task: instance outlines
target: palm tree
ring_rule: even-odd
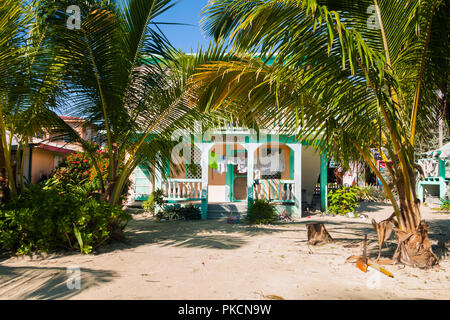
[[[9,103],[11,92],[9,89],[11,88],[10,84],[14,76],[19,76],[21,73],[20,62],[20,44],[24,37],[22,33],[24,26],[27,22],[27,17],[23,14],[21,1],[7,0],[0,3],[0,97],[0,133],[2,152],[2,157],[4,161],[10,189],[12,195],[16,195],[16,186],[11,161],[11,148],[12,134],[9,134],[7,130],[10,103]]]
[[[201,107],[187,95],[184,89],[188,77],[193,74],[197,66],[210,60],[221,60],[224,56],[224,51],[219,47],[212,47],[205,52],[200,51],[197,55],[188,56],[175,51],[161,31],[155,19],[161,14],[173,6],[173,0],[128,0],[115,3],[114,1],[71,1],[55,3],[50,2],[44,7],[48,17],[47,23],[52,26],[54,39],[65,64],[64,81],[70,101],[67,113],[84,117],[89,123],[96,124],[106,135],[106,153],[108,160],[108,177],[103,192],[105,199],[115,204],[119,203],[130,175],[141,162],[161,163],[156,159],[170,158],[170,152],[175,142],[171,140],[171,133],[178,128],[192,127],[194,121],[201,117],[204,122],[215,117],[201,114]],[[67,14],[65,10],[69,4],[77,4],[80,8],[82,20],[79,29],[66,29]],[[97,167],[99,158],[95,156],[95,147],[84,142],[77,135],[66,128],[65,133],[75,140],[82,142]]]
[[[11,164],[11,151],[13,140],[19,144],[15,154],[20,155],[20,150],[26,150],[30,140],[36,133],[54,128],[56,123],[60,120],[55,112],[64,96],[62,81],[64,70],[64,63],[56,53],[55,47],[49,36],[51,32],[37,11],[33,10],[43,4],[40,0],[34,0],[30,2],[20,1],[3,1],[0,7],[1,55],[1,84],[0,125],[2,141],[3,156],[8,177],[9,185],[12,195],[16,195],[19,184],[21,192],[25,188],[23,178],[24,156],[18,166],[19,183],[16,180],[16,176]]]
[[[212,109],[241,101],[245,106],[238,115],[244,119],[257,117],[261,125],[278,127],[281,119],[283,129],[295,130],[301,128],[297,138],[315,140],[319,149],[344,163],[363,158],[380,180],[391,201],[399,226],[397,233],[399,244],[394,257],[397,261],[420,266],[430,266],[437,262],[428,239],[428,225],[421,221],[420,204],[416,194],[416,166],[414,156],[415,144],[422,139],[433,119],[433,111],[441,107],[436,96],[439,89],[448,96],[449,72],[449,29],[448,25],[449,5],[445,0],[360,0],[356,1],[276,0],[253,0],[243,1],[217,0],[208,5],[204,11],[203,28],[218,41],[229,43],[246,62],[218,62],[203,66],[192,80],[192,94],[202,98],[204,88],[215,86],[217,93],[211,98],[213,102]],[[388,165],[388,170],[393,182],[389,184],[377,169],[371,150],[376,148]],[[398,194],[398,201],[394,195],[394,187]]]

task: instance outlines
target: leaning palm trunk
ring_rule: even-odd
[[[3,155],[8,181],[8,185],[10,190],[11,196],[15,196],[17,192],[16,191],[16,187],[15,176],[12,168],[11,161],[10,146],[7,141],[6,136],[6,132],[2,117],[0,119],[0,123],[1,133],[0,131],[3,153],[2,157]],[[1,108],[1,107],[0,106],[0,118],[2,115]]]

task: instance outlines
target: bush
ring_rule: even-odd
[[[161,189],[158,189],[152,192],[152,193],[147,200],[143,202],[143,206],[144,210],[151,213],[151,214],[155,214],[158,208],[163,208],[164,205],[163,192]]]
[[[197,207],[191,204],[184,207],[179,208],[177,213],[182,219],[189,220],[200,220],[201,218],[201,210]]]
[[[384,201],[388,200],[388,198],[384,190],[376,186],[368,185],[370,186],[363,187],[359,189],[359,195],[360,201],[375,202]]]
[[[84,153],[78,152],[78,153],[69,155],[59,166],[53,173],[47,184],[50,185],[57,185],[59,188],[67,190],[68,188],[86,183],[90,180],[91,170],[92,166]]]
[[[179,205],[167,206],[162,210],[159,211],[156,215],[157,218],[161,220],[163,219],[171,221],[176,220],[197,220],[201,219],[201,210],[197,207],[191,204],[183,207]]]
[[[336,214],[343,215],[352,212],[358,207],[358,197],[360,192],[360,188],[356,186],[351,187],[345,187],[332,192],[328,196],[328,210],[333,214],[338,215]]]
[[[33,251],[48,252],[58,250],[78,250],[82,253],[87,254],[113,239],[117,239],[123,236],[123,229],[131,218],[129,214],[125,212],[118,206],[114,206],[95,198],[86,198],[73,194],[58,192],[54,189],[47,189],[34,186],[30,191],[19,196],[0,207],[0,252],[12,252],[22,254],[27,254]]]
[[[88,197],[92,195],[101,193],[101,182],[97,171],[92,161],[88,159],[88,155],[86,153],[78,152],[79,153],[69,155],[53,172],[50,178],[44,183],[45,187],[55,189],[67,193],[83,193]],[[108,180],[109,170],[108,172],[109,160],[101,155],[105,152],[98,151],[98,155],[97,162],[105,188]],[[124,191],[120,198],[121,202],[125,201],[128,194],[128,190],[131,182],[127,180],[124,185]],[[119,164],[118,174],[120,175],[123,169],[123,163]]]
[[[260,199],[256,199],[250,206],[246,217],[247,221],[251,224],[269,224],[274,222],[277,218],[276,209],[266,200]]]
[[[441,199],[441,203],[440,210],[443,211],[450,211],[450,200],[449,200],[442,198]]]

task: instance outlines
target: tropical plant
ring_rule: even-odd
[[[359,187],[353,186],[355,187],[344,187],[330,192],[328,196],[328,209],[332,214],[339,215],[345,215],[353,212],[358,206],[358,198],[360,191]]]
[[[200,117],[199,106],[188,98],[184,89],[186,81],[197,65],[204,63],[209,60],[222,60],[223,50],[212,48],[208,52],[190,56],[175,52],[161,32],[155,19],[175,4],[172,0],[127,0],[120,3],[93,0],[85,1],[48,1],[44,9],[49,12],[47,21],[55,30],[55,41],[71,49],[60,53],[66,63],[65,83],[71,98],[69,113],[83,116],[90,123],[94,123],[106,134],[106,156],[108,160],[108,176],[103,185],[104,198],[112,203],[119,203],[127,180],[138,164],[144,161],[162,167],[160,159],[170,158],[170,151],[174,144],[171,140],[171,134],[174,130],[192,127],[194,120]],[[66,22],[69,17],[65,10],[69,4],[79,6],[82,18],[80,29],[70,30],[66,28]],[[84,145],[96,167],[99,168],[93,147]],[[209,115],[203,114],[202,121],[207,122]],[[119,171],[119,163],[124,162],[124,169]],[[71,139],[81,140],[72,133]],[[104,180],[99,173],[99,179]]]
[[[359,199],[361,201],[373,202],[377,202],[388,201],[389,200],[384,191],[384,190],[380,189],[380,187],[373,185],[368,185],[364,187],[360,187],[360,189],[358,193]]]
[[[441,198],[441,203],[440,210],[443,211],[448,211],[446,212],[450,211],[450,200],[445,199]]]
[[[416,192],[416,166],[414,156],[415,144],[421,140],[429,126],[435,121],[433,114],[442,114],[442,110],[432,113],[443,105],[438,102],[438,90],[449,96],[449,3],[441,0],[360,0],[356,1],[274,0],[252,0],[246,1],[216,0],[205,9],[203,24],[205,32],[217,40],[232,44],[235,54],[241,55],[244,62],[218,62],[203,66],[192,80],[192,94],[202,99],[204,87],[215,87],[214,95],[209,95],[211,110],[238,102],[247,107],[239,109],[239,116],[244,119],[253,118],[262,126],[296,134],[298,139],[314,141],[318,149],[344,164],[363,159],[377,176],[391,202],[400,227],[397,231],[400,240],[395,256],[396,261],[425,267],[437,263],[437,257],[433,254],[427,238],[427,225],[421,222],[420,205]],[[392,160],[387,168],[394,184],[390,186],[376,167],[376,163],[370,150],[376,148],[385,161]],[[394,198],[393,189],[398,193],[398,201]]]
[[[123,230],[130,219],[130,215],[117,206],[112,205],[96,198],[86,198],[75,193],[58,192],[58,190],[36,186],[30,186],[29,190],[14,198],[6,204],[0,207],[0,252],[9,252],[23,254],[28,254],[33,251],[41,251],[46,252],[58,250],[78,250],[82,253],[86,254],[113,240],[120,240],[123,236]]]
[[[269,224],[274,222],[277,218],[276,209],[272,206],[268,200],[262,199],[255,199],[249,207],[246,219],[250,224]]]
[[[201,210],[195,205],[191,204],[183,206],[176,204],[174,205],[166,205],[162,206],[161,210],[159,210],[155,217],[160,220],[170,221],[181,220],[197,220],[201,219]]]
[[[64,72],[64,62],[58,52],[61,48],[51,39],[52,28],[44,23],[43,17],[34,9],[40,6],[43,1],[38,0],[24,1],[13,1],[7,0],[0,3],[0,61],[1,65],[0,72],[0,133],[2,141],[2,157],[5,161],[5,165],[8,177],[9,187],[13,196],[19,191],[25,191],[24,174],[25,157],[20,155],[25,152],[33,136],[43,131],[58,129],[62,124],[66,131],[68,126],[58,117],[54,110],[60,108],[64,99],[64,87],[62,83]],[[18,182],[15,174],[12,170],[11,157],[13,144],[18,146],[15,152],[18,160],[17,169]]]
[[[59,166],[55,171],[50,179],[59,184],[63,187],[78,185],[82,184],[89,181],[90,175],[91,166],[88,159],[85,154],[79,152],[68,156]]]
[[[165,203],[164,199],[162,198],[164,197],[163,192],[161,189],[156,189],[158,190],[153,191],[147,200],[144,201],[142,205],[144,210],[151,213],[151,214],[155,214],[157,209],[161,209]]]

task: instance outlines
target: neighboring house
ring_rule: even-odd
[[[269,132],[264,136],[256,135],[246,128],[228,127],[214,130],[207,135],[202,134],[203,138],[197,138],[192,146],[187,138],[184,150],[191,150],[191,164],[182,163],[176,166],[166,159],[164,172],[160,172],[151,164],[141,163],[132,176],[132,198],[138,202],[146,200],[154,189],[162,189],[166,200],[172,203],[197,203],[202,211],[202,218],[210,217],[217,206],[219,210],[231,212],[242,211],[256,198],[267,199],[276,204],[278,211],[287,211],[298,217],[302,216],[302,210],[311,206],[315,191],[316,184],[320,178],[321,197],[319,201],[322,209],[326,209],[328,160],[325,155],[318,154],[313,147],[305,142],[299,142],[291,135],[276,134]]]
[[[16,156],[17,143],[13,143],[11,159],[16,172],[18,172],[17,166],[20,162],[21,157],[25,156],[24,171],[24,176],[26,181],[33,183],[37,183],[48,178],[52,171],[57,168],[60,163],[66,158],[68,154],[79,152],[83,150],[79,143],[71,143],[65,138],[57,135],[51,132],[42,132],[35,137],[29,142],[29,146],[25,152],[20,152],[20,156]],[[86,120],[77,117],[59,116],[68,124],[79,133],[82,138],[87,141],[94,142],[97,136],[97,131],[93,125],[86,125]]]

